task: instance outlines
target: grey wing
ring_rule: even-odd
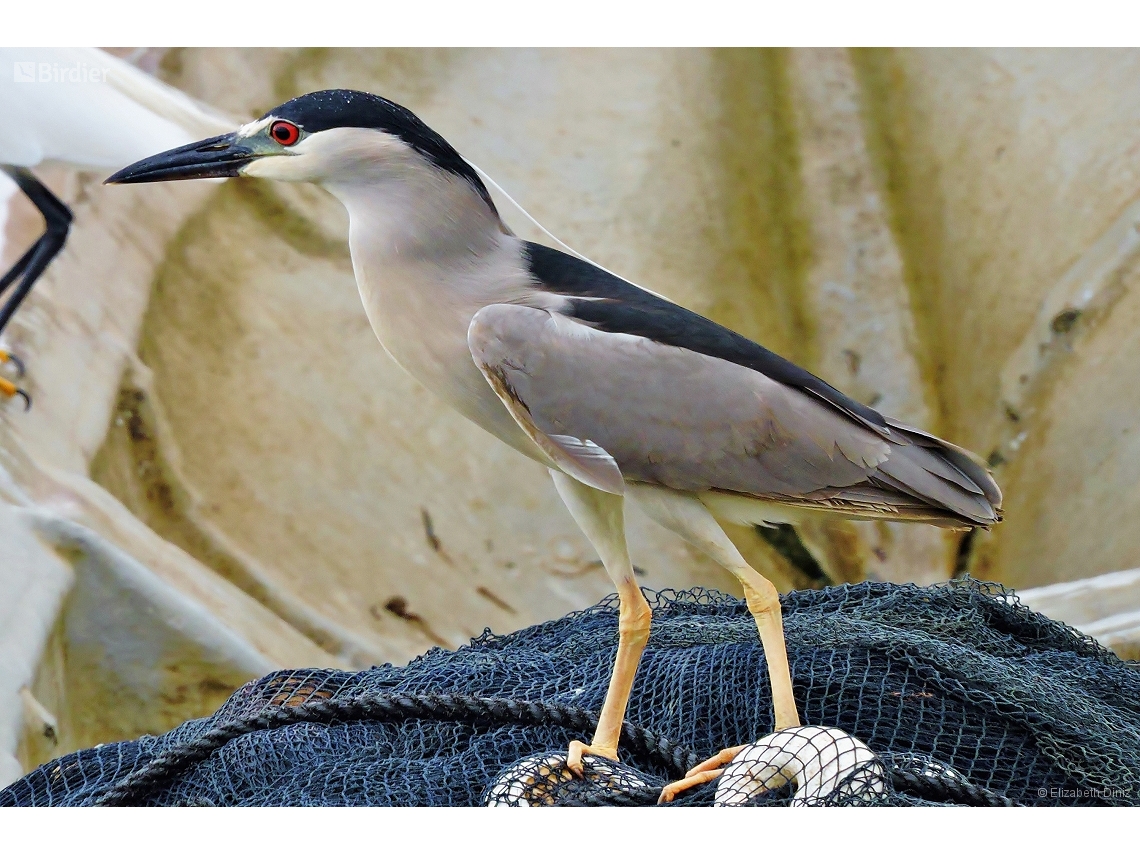
[[[714,490],[803,505],[867,507],[883,511],[872,516],[949,517],[985,525],[996,521],[996,512],[983,487],[938,450],[939,440],[916,431],[909,439],[902,424],[887,438],[815,398],[744,366],[629,334],[603,332],[553,312],[515,305],[495,305],[483,308],[471,321],[468,338],[474,360],[519,424],[558,468],[598,488],[621,493],[619,479],[645,482],[691,492]]]

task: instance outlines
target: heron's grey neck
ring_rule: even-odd
[[[485,305],[506,300],[514,302],[530,288],[520,240],[506,233],[498,217],[467,180],[426,164],[421,167],[373,176],[370,181],[325,185],[346,207],[351,222],[349,239],[356,278],[373,326],[387,345],[383,332],[395,323],[416,324],[434,321],[434,316],[452,309],[473,313]]]
[[[325,187],[346,206],[353,226],[367,229],[371,251],[411,258],[440,259],[449,255],[469,256],[482,254],[493,248],[497,237],[502,234],[501,221],[467,180],[424,163],[404,168],[379,170],[370,175],[366,181],[326,182]]]

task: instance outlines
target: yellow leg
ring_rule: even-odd
[[[770,581],[745,564],[733,571],[744,587],[746,603],[756,623],[765,654],[773,698],[775,731],[800,726],[800,721],[794,699],[783,630],[781,609],[778,593]],[[683,779],[671,783],[664,787],[659,798],[659,803],[671,802],[680,793],[718,777],[727,763],[731,762],[746,746],[741,745],[725,749],[688,771]]]
[[[633,683],[650,632],[651,610],[637,584],[624,584],[619,587],[619,643],[614,666],[606,696],[593,739],[589,745],[577,740],[570,743],[567,765],[575,774],[582,774],[582,755],[595,754],[617,761],[617,748]]]
[[[569,745],[567,765],[576,774],[583,774],[582,757],[586,754],[594,754],[616,760],[618,743],[634,678],[650,632],[651,611],[636,581],[625,538],[623,497],[593,489],[560,472],[554,471],[552,476],[560,495],[583,532],[595,547],[608,573],[615,583],[619,597],[619,642],[612,674],[594,738],[589,745],[576,740]]]
[[[786,649],[779,596],[771,582],[750,567],[707,509],[696,496],[643,485],[630,485],[630,495],[648,515],[704,552],[732,573],[742,585],[747,606],[754,619],[765,655],[772,694],[775,731],[797,726],[800,722],[795,702]],[[666,787],[662,794],[662,801],[670,801],[679,792],[717,777],[721,766],[730,761],[744,746],[723,751],[691,770],[685,778]]]
[[[772,690],[774,713],[774,730],[780,730],[801,725],[795,703],[782,621],[782,611],[778,593],[770,581],[744,563],[734,573],[743,586],[747,605],[755,621],[765,655]]]

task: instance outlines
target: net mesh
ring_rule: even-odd
[[[243,686],[213,716],[185,723],[165,735],[100,746],[52,760],[0,792],[0,805],[67,805],[127,803],[155,805],[478,805],[486,803],[649,804],[688,766],[723,749],[762,740],[772,729],[771,692],[755,625],[741,600],[699,589],[647,593],[654,611],[652,633],[634,685],[618,764],[590,757],[583,779],[565,772],[565,750],[571,739],[587,740],[604,696],[617,643],[616,597],[568,617],[501,636],[488,632],[457,652],[434,649],[404,667],[382,666],[360,672],[311,669],[278,672]],[[1076,631],[1028,610],[1002,587],[966,579],[931,588],[872,583],[794,592],[783,598],[787,647],[803,731],[744,749],[718,779],[681,793],[672,804],[909,804],[942,803],[1076,805],[1140,803],[1140,670]],[[802,774],[772,774],[771,752],[793,754]]]

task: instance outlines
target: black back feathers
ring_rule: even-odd
[[[857,419],[877,428],[886,428],[886,421],[877,411],[848,397],[805,370],[754,342],[702,316],[628,283],[588,262],[543,245],[527,242],[526,257],[531,274],[542,289],[572,298],[567,313],[603,331],[631,334],[724,360],[758,371],[785,385],[803,390]]]

